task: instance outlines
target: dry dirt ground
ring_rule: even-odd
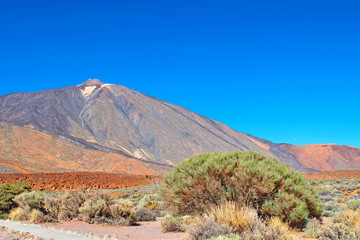
[[[100,225],[92,224],[88,224],[83,222],[75,221],[70,222],[50,223],[42,224],[46,226],[61,229],[70,230],[70,231],[86,233],[92,233],[97,236],[109,236],[118,238],[122,240],[165,240],[169,239],[174,240],[183,240],[187,239],[187,233],[163,233],[161,230],[161,226],[160,221],[146,222],[140,222],[137,226],[123,227],[104,226]]]
[[[133,240],[185,240],[189,239],[187,233],[163,233],[161,230],[160,221],[148,222],[142,222],[138,226],[123,227],[105,226],[93,224],[88,224],[83,222],[75,221],[70,222],[50,223],[42,224],[50,229],[54,228],[63,231],[65,230],[80,233],[86,235],[90,233],[93,234],[94,239],[110,239]],[[2,229],[0,229],[0,240],[24,240],[35,239],[33,238],[25,238]],[[293,236],[298,240],[310,240],[314,238],[304,238],[303,233],[295,232],[294,231]]]

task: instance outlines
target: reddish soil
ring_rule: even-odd
[[[105,226],[93,224],[88,224],[83,222],[75,221],[70,222],[63,222],[55,224],[51,223],[42,224],[49,227],[53,227],[59,229],[64,229],[77,232],[88,233],[92,233],[97,236],[103,236],[107,235],[112,237],[114,236],[120,239],[145,240],[157,240],[161,239],[164,240],[168,239],[175,240],[182,240],[187,239],[187,233],[162,233],[160,221],[148,222],[140,222],[138,226],[122,227]]]
[[[0,184],[15,184],[18,182],[26,182],[35,190],[40,190],[59,191],[67,189],[82,189],[80,188],[89,189],[114,189],[119,188],[132,187],[151,183],[152,182],[162,180],[162,177],[156,176],[149,176],[151,177],[136,175],[132,175],[112,173],[92,172],[72,172],[70,173],[47,173],[25,174],[0,174]]]
[[[315,172],[310,172],[304,173],[307,179],[320,179],[339,178],[360,178],[360,170],[342,170],[338,171],[333,171]]]
[[[171,168],[145,163],[137,159],[127,157],[120,154],[108,152],[95,151],[82,148],[60,139],[39,131],[35,130],[30,127],[21,127],[0,122],[0,173],[25,173],[81,171],[83,172],[98,171],[116,173],[124,173],[138,175],[157,175],[162,172],[168,172]]]

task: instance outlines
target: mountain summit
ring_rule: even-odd
[[[103,84],[100,80],[96,79],[88,79],[88,80],[81,84],[77,85],[77,87],[81,87],[96,86],[100,86],[104,84],[104,82]]]
[[[16,93],[0,96],[0,121],[24,127],[30,127],[35,131],[42,132],[80,148],[95,151],[118,154],[129,159],[134,159],[157,166],[174,165],[187,158],[201,153],[251,150],[277,158],[298,170],[306,171],[317,169],[313,164],[310,168],[299,160],[296,153],[269,141],[236,131],[221,123],[190,111],[184,108],[115,84],[105,84],[96,79],[90,79],[80,85],[29,93]],[[37,161],[41,166],[43,159],[37,159],[36,155],[22,157],[23,161]],[[12,157],[0,152],[0,159],[8,159]],[[112,164],[106,166],[101,165],[104,170],[111,170]],[[38,145],[37,148],[46,148],[46,146]]]

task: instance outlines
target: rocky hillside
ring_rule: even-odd
[[[30,171],[42,171],[46,170],[61,171],[70,171],[77,168],[87,170],[99,170],[117,172],[125,164],[144,164],[151,168],[155,166],[163,169],[196,154],[210,152],[218,152],[251,150],[275,157],[295,168],[304,171],[310,171],[318,168],[308,164],[297,152],[269,141],[236,131],[221,123],[190,111],[184,108],[115,84],[105,84],[95,79],[91,79],[79,85],[34,92],[16,93],[0,96],[0,121],[7,123],[0,132],[6,136],[1,144],[0,158],[7,160],[7,168],[11,168],[11,164],[16,164]],[[97,166],[91,158],[74,156],[73,152],[90,152],[104,156]],[[10,130],[17,133],[12,136],[7,134]],[[33,138],[43,134],[43,140]],[[19,144],[28,150],[19,149]],[[349,168],[356,165],[342,165]],[[30,154],[41,151],[39,154]],[[56,142],[56,145],[50,144]],[[58,162],[57,166],[54,161]]]
[[[47,134],[36,130],[30,127],[23,127],[0,122],[0,173],[20,173],[43,172],[61,172],[80,171],[84,172],[93,171],[102,171],[115,173],[119,172],[140,175],[157,175],[168,171],[169,167],[153,164],[112,152],[106,152],[91,150],[79,147],[71,143]]]
[[[286,151],[291,153],[296,156],[299,162],[305,167],[321,171],[347,170],[356,169],[360,169],[360,149],[352,146],[343,146],[332,144],[316,144],[310,145],[298,146],[287,144],[281,144],[280,147]]]

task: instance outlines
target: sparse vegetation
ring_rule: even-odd
[[[135,217],[137,221],[155,221],[156,219],[156,214],[154,212],[147,208],[140,208],[135,211]]]
[[[15,208],[10,211],[9,216],[8,214],[9,219],[19,221],[24,221],[28,220],[31,210],[27,208],[23,208],[17,207],[19,208]]]
[[[189,235],[191,240],[206,240],[210,238],[215,237],[226,235],[231,233],[231,229],[229,226],[223,225],[222,225],[207,217],[203,217],[205,218],[199,218],[190,225],[188,229],[189,229]]]
[[[360,240],[360,213],[359,209],[360,195],[358,191],[359,179],[315,179],[309,181],[295,175],[289,178],[292,171],[275,160],[248,152],[240,156],[235,153],[225,154],[219,154],[222,161],[213,159],[211,164],[202,159],[195,167],[180,171],[172,180],[177,179],[181,182],[166,182],[162,195],[154,194],[160,185],[151,185],[150,191],[137,187],[133,187],[123,191],[118,189],[110,190],[86,190],[58,192],[52,192],[32,191],[27,187],[13,195],[11,199],[7,198],[8,203],[12,203],[8,218],[15,220],[39,223],[47,221],[68,220],[79,220],[88,222],[115,225],[132,225],[137,221],[154,221],[159,217],[163,232],[187,232],[190,239],[197,240],[288,240],[295,239],[294,234],[301,230],[304,237],[326,240]],[[306,202],[316,199],[316,192],[313,188],[319,188],[318,201],[311,203]],[[322,202],[322,219],[317,216],[321,211],[319,202]],[[310,214],[312,205],[318,214]],[[270,165],[263,174],[265,162]],[[190,206],[190,202],[197,201],[194,206]],[[169,183],[175,184],[173,190]],[[166,196],[171,196],[170,200],[166,200]],[[260,161],[260,168],[255,161]],[[298,184],[302,187],[295,186],[291,184]]]
[[[163,217],[161,221],[161,225],[163,232],[183,232],[186,230],[186,226],[182,218],[183,217],[175,217],[170,215],[166,215],[168,216]]]

